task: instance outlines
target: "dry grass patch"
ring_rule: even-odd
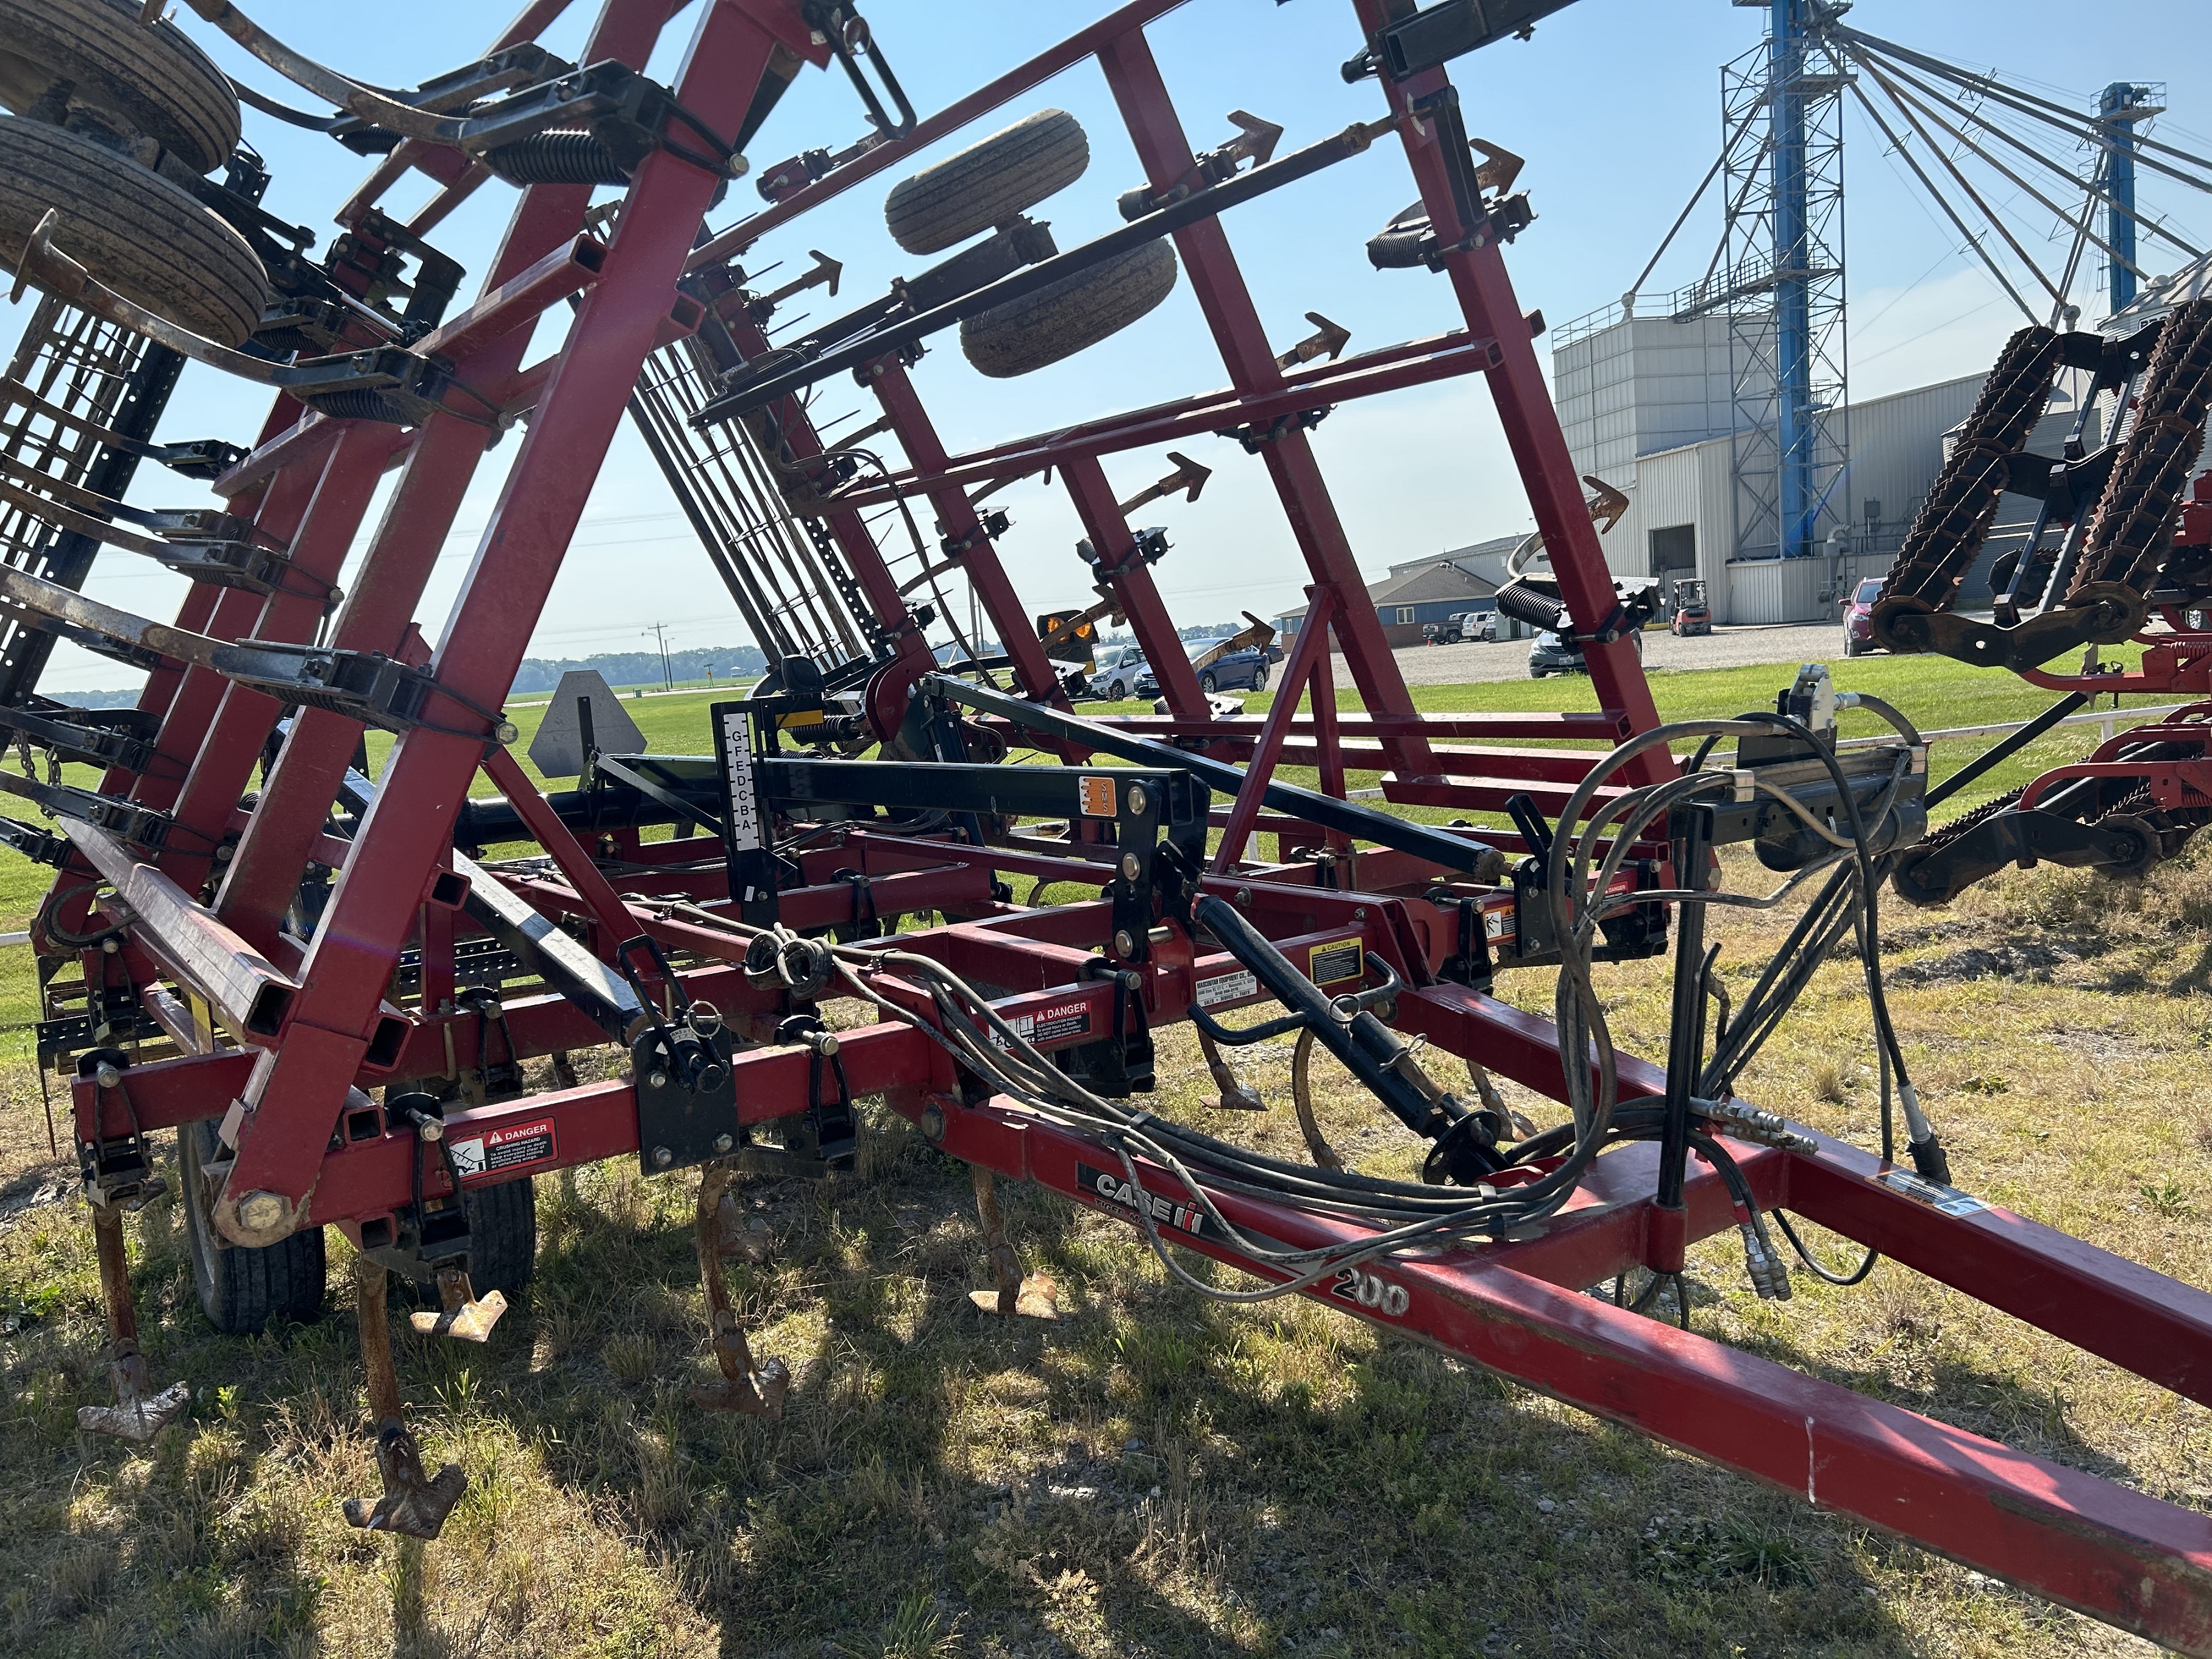
[[[192,1420],[146,1452],[79,1438],[74,1409],[105,1397],[88,1228],[45,1147],[33,1080],[13,1078],[0,1134],[0,1650],[32,1656],[125,1654],[979,1656],[1251,1654],[2029,1656],[2148,1651],[2124,1637],[1304,1301],[1224,1309],[1178,1291],[1120,1224],[1024,1188],[1003,1194],[1015,1237],[1063,1293],[1059,1322],[990,1322],[965,1301],[987,1279],[966,1174],[894,1121],[872,1126],[865,1182],[750,1183],[740,1194],[775,1248],[732,1274],[759,1351],[784,1358],[799,1380],[780,1423],[704,1416],[687,1389],[710,1370],[690,1250],[689,1188],[614,1165],[539,1182],[539,1276],[484,1349],[434,1348],[400,1334],[401,1375],[427,1453],[465,1464],[472,1489],[442,1541],[424,1550],[346,1529],[335,1505],[373,1479],[342,1249],[323,1321],[249,1343],[212,1336],[197,1315],[174,1207],[158,1203],[131,1224],[135,1278],[156,1378],[194,1382]],[[1948,913],[1890,913],[1899,1025],[1963,1186],[2197,1284],[2212,1283],[2212,1099],[2201,1079],[2212,1013],[2212,863],[2191,859],[2133,888],[2050,870],[1994,881]],[[1887,1263],[1857,1291],[1799,1279],[1792,1303],[1759,1303],[1729,1242],[1697,1253],[1699,1327],[1756,1352],[2185,1504],[2212,1500],[2212,1422],[2205,1413]],[[1845,963],[1829,966],[1744,1083],[1747,1095],[1870,1145],[1877,1112],[1863,988]],[[1187,1030],[1163,1033],[1161,1107],[1275,1152],[1299,1156],[1285,1043],[1255,1050],[1247,1076],[1277,1108],[1258,1118],[1198,1109],[1210,1083]],[[1413,1148],[1326,1062],[1316,1076],[1325,1131],[1358,1168],[1408,1174]],[[1655,963],[1607,972],[1622,1044],[1649,1054],[1663,1048],[1665,972]],[[1725,919],[1723,970],[1745,985],[1780,936],[1775,922]],[[1507,986],[1524,1006],[1548,1006],[1547,978]],[[1513,1104],[1550,1123],[1560,1109],[1511,1088]]]

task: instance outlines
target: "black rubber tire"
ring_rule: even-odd
[[[1088,167],[1088,141],[1078,120],[1065,111],[1048,109],[1035,113],[897,184],[885,198],[885,218],[894,241],[908,253],[927,254],[952,246],[981,231],[998,226],[1077,180]]]
[[[94,278],[148,310],[226,346],[240,343],[259,321],[268,297],[267,276],[258,258],[238,232],[173,184],[93,141],[53,126],[15,117],[0,117],[0,266],[13,270],[40,218],[50,207],[60,215],[52,239],[56,247],[83,264]]]
[[[478,1297],[495,1288],[512,1300],[526,1288],[533,1273],[537,1239],[533,1182],[526,1177],[495,1186],[469,1190],[466,1195],[471,1243],[471,1283]]]
[[[307,1228],[267,1247],[222,1246],[203,1202],[202,1164],[214,1157],[219,1146],[214,1121],[204,1121],[179,1127],[179,1152],[188,1249],[195,1288],[205,1316],[221,1333],[235,1336],[258,1334],[273,1322],[310,1323],[320,1316],[325,1300],[325,1255],[323,1229]]]
[[[1270,678],[1270,672],[1267,665],[1262,664],[1255,670],[1251,690],[1255,694],[1265,691],[1267,687]]]
[[[131,0],[0,0],[0,104],[20,113],[39,101],[58,79],[70,82],[70,104],[94,110],[110,124],[152,138],[194,173],[206,173],[226,161],[240,138],[240,103],[225,76],[185,34],[167,21],[148,29],[137,21],[140,7]]]
[[[963,322],[959,334],[963,351],[975,368],[989,378],[1007,379],[1023,375],[1066,358],[1119,332],[1157,307],[1174,289],[1179,269],[1172,246],[1164,239],[1151,242]]]
[[[1210,670],[1200,675],[1199,686],[1203,694],[1210,696],[1215,694],[1218,688],[1216,678]]]

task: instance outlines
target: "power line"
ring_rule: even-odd
[[[639,631],[642,634],[650,635],[656,638],[661,660],[665,690],[673,690],[672,672],[665,635],[667,624],[657,622]]]

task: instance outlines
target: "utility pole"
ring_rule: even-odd
[[[672,677],[667,645],[665,640],[665,623],[657,622],[642,629],[641,633],[653,636],[656,640],[660,655],[663,671],[664,690],[672,690]]]

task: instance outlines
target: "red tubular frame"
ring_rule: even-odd
[[[735,1059],[744,1122],[791,1115],[809,1103],[806,1052],[765,1040],[786,1006],[732,965],[739,942],[696,914],[623,896],[632,885],[710,908],[727,902],[719,841],[612,838],[631,870],[611,880],[503,750],[471,732],[504,698],[647,353],[689,325],[675,285],[1064,70],[1095,58],[1156,188],[1186,178],[1194,160],[1142,30],[1180,0],[1137,0],[815,184],[694,248],[715,179],[665,153],[641,167],[610,246],[577,240],[588,189],[526,190],[481,299],[434,337],[466,381],[536,410],[430,666],[448,695],[398,741],[353,842],[325,832],[362,726],[323,709],[300,713],[252,809],[238,805],[278,705],[204,668],[156,670],[140,705],[163,716],[148,773],[109,772],[106,791],[176,813],[177,830],[140,885],[150,908],[120,952],[83,954],[90,987],[129,987],[185,1053],[72,1086],[76,1133],[86,1141],[220,1118],[237,1153],[216,1216],[234,1240],[261,1243],[306,1224],[359,1228],[409,1202],[415,1140],[348,1107],[356,1091],[482,1066],[475,1017],[454,1010],[455,942],[477,933],[446,886],[457,813],[482,769],[561,872],[502,878],[547,917],[581,921],[601,957],[638,932],[683,957],[678,976],[752,1041]],[[1556,810],[1593,762],[1589,750],[1506,746],[1514,738],[1611,744],[1657,724],[1630,643],[1589,646],[1599,713],[1422,716],[1413,705],[1304,432],[1255,440],[1310,575],[1310,608],[1265,720],[1211,714],[1098,458],[1460,374],[1484,374],[1578,629],[1602,623],[1614,596],[1520,307],[1494,244],[1443,258],[1467,331],[1284,374],[1218,222],[1200,219],[1175,240],[1231,386],[957,458],[945,453],[907,368],[893,355],[865,371],[904,453],[905,468],[834,496],[821,510],[909,674],[931,660],[859,510],[900,494],[927,500],[1032,698],[1059,699],[1054,672],[969,494],[982,480],[1058,465],[1109,588],[1158,669],[1170,714],[1124,726],[1251,763],[1246,787],[1212,812],[1224,835],[1206,890],[1231,900],[1292,957],[1352,933],[1405,981],[1394,1024],[1535,1089],[1560,1093],[1562,1056],[1552,1024],[1438,977],[1456,946],[1456,912],[1425,896],[1440,871],[1394,851],[1339,857],[1329,887],[1312,866],[1252,859],[1255,833],[1290,848],[1350,843],[1261,806],[1261,786],[1278,766],[1312,766],[1340,796],[1347,768],[1377,771],[1392,801],[1482,810],[1522,789]],[[1653,1153],[1635,1145],[1606,1153],[1566,1211],[1516,1242],[1374,1265],[1365,1278],[1407,1299],[1308,1293],[2187,1652],[2212,1655],[2212,1522],[1613,1309],[1577,1292],[1650,1255]],[[1810,1153],[1735,1148],[1761,1204],[1787,1207],[2193,1400],[2212,1403],[2212,1297],[2007,1212],[1956,1197],[1940,1209],[1869,1155],[1822,1139]],[[1106,902],[1020,909],[1001,902],[1003,876],[1103,886],[1115,848],[1028,827],[986,847],[858,827],[806,844],[781,911],[801,932],[917,910],[949,918],[896,943],[995,988],[1009,1016],[1083,1002],[1102,1031],[1119,992],[1085,971],[1115,924]],[[251,455],[216,487],[313,575],[333,580],[385,467],[404,469],[331,632],[334,647],[421,659],[412,615],[486,446],[483,428],[441,415],[416,432],[312,416],[279,398]],[[951,1153],[1127,1217],[1081,1169],[1115,1172],[1118,1156],[1006,1100],[969,1108],[944,1048],[893,1021],[843,1035],[854,1091],[880,1094]],[[677,80],[676,96],[710,127],[732,131],[775,53],[826,62],[791,0],[709,0]],[[559,1167],[639,1151],[635,1097],[622,1079],[454,1113],[453,1130],[550,1123]],[[232,1047],[158,981],[161,962],[204,964],[210,942],[243,938],[289,1006],[280,1034]],[[196,588],[178,622],[220,638],[309,639],[318,601]],[[1170,1023],[1233,961],[1169,928],[1133,975],[1146,1020]],[[578,1007],[541,994],[507,1003],[499,1053],[520,1060],[605,1040]],[[345,211],[356,218],[411,166],[445,185],[417,223],[433,222],[483,180],[458,154],[409,143],[380,165]],[[586,55],[644,64],[670,14],[669,0],[608,0]],[[1291,1207],[1216,1195],[1237,1224],[1295,1245],[1352,1242],[1359,1229]],[[1439,241],[1461,234],[1433,124],[1399,126]],[[337,887],[307,944],[285,937],[283,922],[309,859],[342,863]],[[525,369],[526,324],[569,293],[582,297],[557,355]],[[1718,1177],[1694,1170],[1685,1199],[1692,1237],[1724,1231],[1734,1216]],[[1176,1243],[1267,1277],[1224,1238],[1170,1219]],[[402,948],[421,946],[420,1006],[387,1004]],[[1437,70],[1382,88],[1394,112],[1447,85]],[[885,963],[876,981],[893,1002],[927,1013],[929,1000]],[[212,907],[192,896],[232,830],[240,832]],[[796,403],[781,424],[803,461],[822,448]],[[1655,1068],[1623,1059],[1623,1097],[1662,1092]],[[1335,711],[1332,637],[1364,706]],[[562,3],[536,0],[501,40],[527,40]],[[278,1199],[282,1221],[247,1227],[240,1200]],[[1671,763],[1655,748],[1620,785],[1657,780]],[[744,351],[767,343],[743,311],[725,315]],[[1389,0],[1354,0],[1364,28],[1384,22]],[[2202,672],[2179,659],[2155,667],[2179,685]]]

